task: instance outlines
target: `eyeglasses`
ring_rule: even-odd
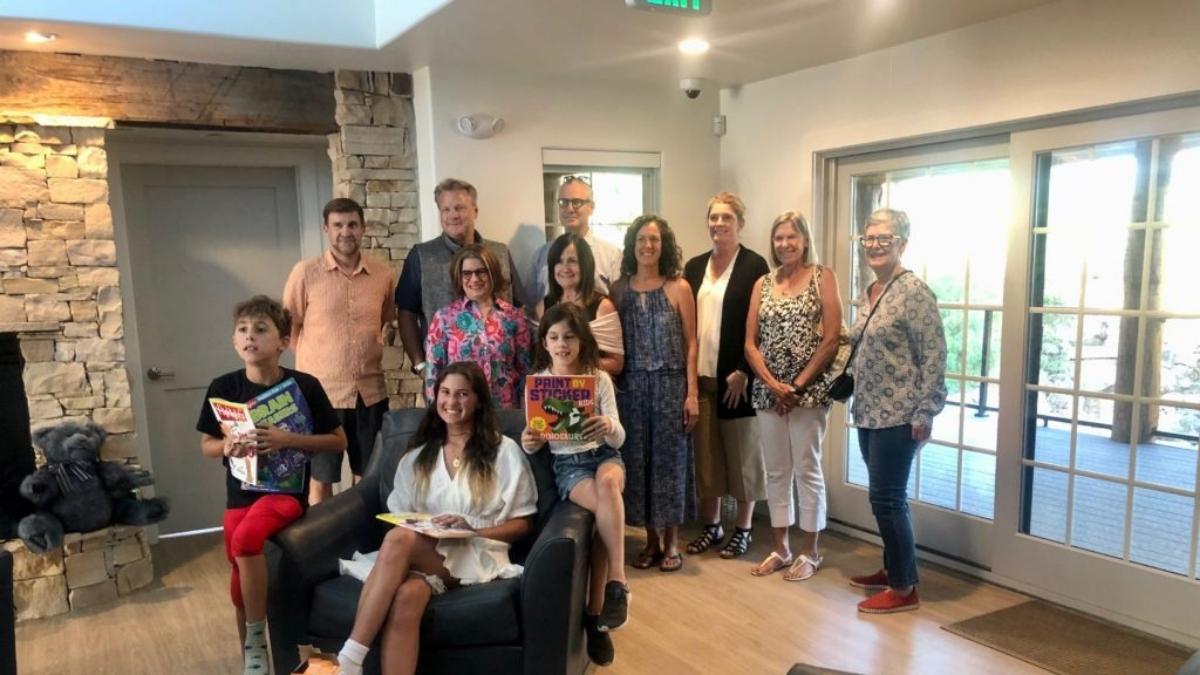
[[[569,207],[575,210],[578,210],[592,203],[592,200],[588,199],[570,198],[558,198],[557,203],[561,210]]]
[[[487,279],[491,276],[487,268],[479,268],[470,270],[466,269],[461,269],[461,278],[465,281],[470,280],[473,276],[482,280]]]
[[[898,240],[904,239],[896,235],[887,234],[883,235],[865,235],[857,237],[857,241],[862,247],[866,248],[877,245],[881,248],[889,248]]]
[[[561,177],[560,182],[560,187],[572,182],[581,182],[590,187],[590,178],[586,175],[566,175]]]

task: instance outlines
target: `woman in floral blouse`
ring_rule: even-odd
[[[501,271],[500,263],[491,251],[480,245],[474,244],[463,247],[455,256],[449,270],[457,299],[439,310],[432,319],[426,337],[425,350],[428,366],[426,370],[426,401],[434,400],[434,385],[440,372],[452,362],[471,361],[479,365],[487,378],[492,396],[500,408],[520,408],[523,404],[524,379],[531,367],[531,339],[528,323],[524,313],[500,297],[507,283]]]
[[[858,604],[860,612],[887,613],[916,609],[919,605],[915,546],[905,488],[917,449],[930,437],[932,420],[945,406],[946,343],[935,296],[926,284],[899,264],[906,247],[910,230],[909,218],[902,210],[880,209],[870,215],[859,241],[863,255],[877,279],[867,287],[851,333],[858,343],[853,369],[855,385],[851,409],[869,479],[869,500],[884,544],[883,568],[873,574],[851,577],[851,586],[881,591]],[[868,321],[871,306],[876,309]]]

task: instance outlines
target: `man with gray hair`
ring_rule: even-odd
[[[395,290],[395,303],[398,309],[398,328],[402,344],[414,374],[423,377],[426,364],[424,341],[427,328],[435,312],[455,299],[454,289],[447,272],[456,253],[467,244],[480,243],[492,251],[500,262],[510,290],[521,288],[509,249],[502,243],[484,239],[474,227],[478,213],[476,188],[468,182],[448,177],[439,183],[434,190],[442,232],[438,237],[419,244],[412,249],[404,263],[401,275]],[[500,295],[518,307],[523,306],[518,291],[506,292]]]
[[[579,234],[591,247],[595,263],[595,287],[598,292],[607,295],[612,285],[619,279],[622,256],[622,249],[597,237],[591,228],[589,222],[595,206],[592,188],[583,178],[576,176],[566,176],[559,188],[557,202],[560,222],[568,233]],[[548,262],[549,242],[538,249],[531,273],[532,281],[530,302],[535,303],[546,296],[548,286]]]

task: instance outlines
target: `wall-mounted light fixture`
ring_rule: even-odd
[[[479,139],[489,138],[503,130],[505,122],[502,118],[482,113],[460,116],[455,121],[455,129],[459,133],[470,138]]]
[[[54,33],[35,31],[31,30],[26,32],[24,35],[26,42],[33,44],[42,44],[56,40],[59,36]]]

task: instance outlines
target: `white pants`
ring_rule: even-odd
[[[784,417],[771,410],[759,410],[756,417],[759,428],[766,472],[766,491],[772,527],[786,527],[796,523],[795,506],[791,484],[795,483],[799,500],[799,527],[806,532],[817,532],[826,528],[826,492],[821,463],[821,443],[828,419],[829,407],[813,408],[796,407]]]

